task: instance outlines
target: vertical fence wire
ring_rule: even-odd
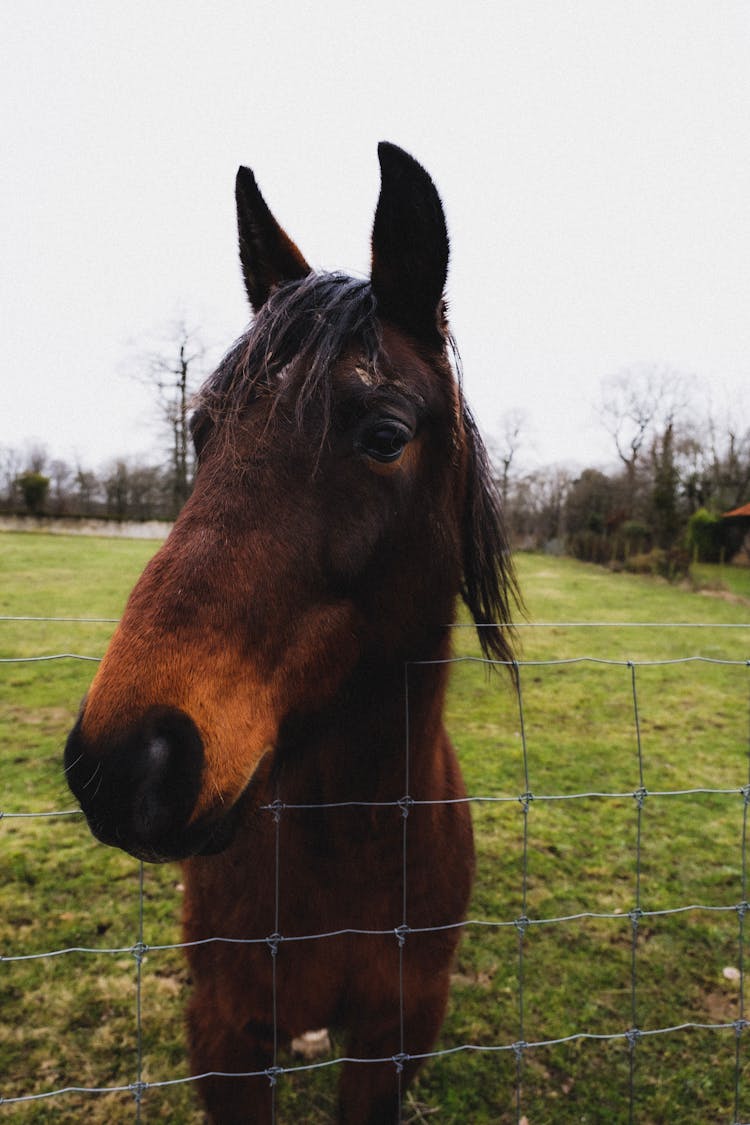
[[[746,783],[742,792],[743,799],[741,841],[741,899],[738,909],[738,959],[739,981],[738,1016],[736,1021],[735,1042],[734,1094],[734,1112],[733,1125],[739,1125],[741,1118],[742,1050],[743,1033],[747,1026],[745,1011],[745,920],[749,906],[748,899],[748,807],[750,803],[750,678],[748,682],[747,721],[747,768]],[[750,659],[745,665],[750,672]]]
[[[142,859],[139,863],[138,892],[138,936],[134,952],[136,964],[136,1082],[133,1090],[136,1103],[136,1125],[141,1125],[141,1113],[144,1087],[143,1082],[143,1038],[142,1005],[143,963],[146,949],[144,938],[144,864]]]
[[[738,959],[739,981],[738,1016],[736,1025],[735,1044],[734,1093],[734,1123],[739,1122],[740,1114],[741,1061],[742,1054],[741,1049],[742,1034],[745,1024],[745,997],[744,938],[745,918],[747,907],[747,851],[748,805],[750,798],[750,781],[744,788],[741,839],[741,901],[738,907]]]
[[[274,890],[274,930],[269,940],[272,970],[272,1025],[273,1029],[272,1064],[268,1073],[271,1089],[271,1122],[275,1125],[277,1117],[277,1101],[278,1077],[280,1073],[279,1060],[278,995],[278,955],[281,941],[280,924],[281,896],[281,827],[282,803],[277,781],[276,797],[273,804],[274,836],[274,859],[275,867]]]
[[[408,865],[408,818],[412,800],[410,793],[410,742],[409,663],[404,664],[404,699],[405,703],[404,724],[405,735],[404,742],[404,792],[399,804],[401,808],[402,836],[402,884],[401,921],[396,931],[398,947],[399,997],[399,1050],[395,1065],[399,1107],[402,1103],[403,1093],[403,1065],[406,1059],[404,975],[405,944],[408,931]],[[400,1109],[397,1114],[397,1121],[401,1120]]]
[[[642,847],[643,813],[647,791],[645,787],[642,739],[635,663],[629,661],[635,737],[637,757],[638,785],[634,795],[636,806],[635,885],[635,900],[631,915],[631,1018],[628,1036],[629,1058],[629,1121],[630,1125],[635,1121],[636,1094],[636,1046],[640,1036],[638,1015],[637,992],[637,958],[639,925],[642,915],[641,881],[642,871]]]
[[[517,1122],[521,1122],[525,1038],[524,973],[525,936],[529,921],[528,916],[529,835],[528,826],[530,804],[533,798],[530,785],[524,702],[520,667],[516,660],[514,668],[521,739],[523,774],[523,793],[520,799],[523,820],[521,913],[516,922],[518,937],[518,1038],[515,1049],[516,1081],[515,1085]]]

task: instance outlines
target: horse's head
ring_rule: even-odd
[[[199,394],[192,423],[198,461],[194,491],[167,540],[138,581],[66,745],[67,778],[97,837],[147,859],[175,858],[222,847],[230,812],[266,754],[284,745],[290,731],[325,716],[357,674],[377,678],[381,669],[447,653],[447,636],[459,591],[479,624],[507,615],[508,556],[484,451],[454,375],[443,298],[449,247],[441,202],[428,174],[409,155],[390,145],[380,145],[382,185],[373,228],[371,279],[314,273],[268,210],[249,169],[240,169],[237,180],[240,255],[254,321]],[[484,629],[480,637],[490,655],[509,657],[504,632]]]

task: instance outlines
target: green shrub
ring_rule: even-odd
[[[725,544],[724,527],[722,518],[704,508],[700,508],[689,517],[686,533],[686,542],[687,550],[695,562],[717,562],[721,560]]]
[[[662,577],[672,581],[681,578],[688,572],[690,560],[687,552],[679,548],[672,548],[666,549],[657,547],[646,553],[635,554],[628,557],[623,564],[625,570],[637,574],[649,574]]]
[[[34,515],[39,514],[43,509],[49,488],[50,482],[49,478],[38,472],[29,470],[18,477],[16,482],[21,491],[27,511]]]
[[[651,533],[650,528],[645,524],[637,520],[632,519],[624,521],[620,528],[620,534],[626,545],[626,554],[633,552],[637,554],[641,554],[650,541]]]

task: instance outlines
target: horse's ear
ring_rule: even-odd
[[[375,215],[372,237],[372,285],[380,314],[423,341],[433,344],[442,344],[442,297],[447,274],[449,247],[445,218],[439,195],[429,175],[419,163],[397,146],[382,141],[378,147],[381,175],[381,189]]]
[[[248,298],[253,309],[256,313],[267,300],[272,290],[283,282],[301,279],[310,273],[310,267],[295,244],[277,223],[261,194],[252,171],[245,167],[239,167],[236,179],[236,198],[240,257]]]

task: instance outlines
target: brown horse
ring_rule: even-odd
[[[241,263],[255,319],[198,396],[192,424],[198,462],[195,488],[173,530],[138,582],[67,742],[67,778],[96,837],[148,861],[183,860],[185,942],[194,986],[188,1017],[192,1064],[212,1123],[267,1122],[274,1116],[278,1050],[307,1029],[336,1026],[348,1035],[340,1083],[340,1122],[393,1124],[406,1085],[435,1041],[446,1007],[451,962],[469,898],[474,862],[470,815],[458,763],[442,723],[451,627],[460,593],[478,624],[507,620],[514,584],[487,458],[456,378],[443,298],[449,247],[441,201],[427,172],[404,151],[381,144],[381,191],[373,226],[371,280],[314,272],[268,210],[249,169],[239,169],[236,188]],[[511,659],[505,630],[481,629],[486,654]]]

